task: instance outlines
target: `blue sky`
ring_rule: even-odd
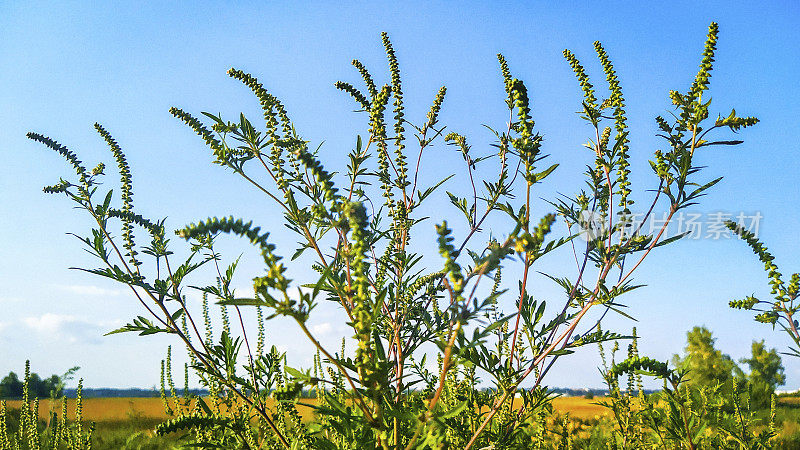
[[[590,132],[575,113],[580,106],[580,90],[560,51],[567,47],[577,54],[599,87],[604,83],[591,44],[600,39],[613,59],[626,96],[631,127],[633,184],[640,205],[655,186],[647,161],[658,146],[653,118],[669,109],[668,90],[686,90],[695,74],[708,23],[718,21],[721,32],[711,91],[713,112],[757,115],[763,123],[740,133],[745,145],[709,150],[700,156],[705,179],[726,177],[693,211],[705,215],[716,212],[762,214],[760,237],[768,244],[784,274],[800,270],[797,206],[800,196],[794,182],[800,166],[800,90],[796,89],[800,63],[799,8],[794,2],[673,2],[656,6],[640,2],[513,3],[441,2],[286,3],[228,2],[106,4],[82,2],[10,2],[0,2],[0,155],[0,373],[20,369],[29,358],[35,371],[49,375],[79,364],[86,386],[154,386],[168,339],[102,334],[140,313],[132,298],[117,286],[67,268],[95,264],[67,232],[86,233],[89,223],[62,198],[43,195],[40,188],[70,174],[64,160],[25,138],[25,132],[37,130],[67,145],[89,165],[112,158],[91,124],[101,122],[123,146],[133,171],[136,207],[146,216],[167,217],[170,229],[210,215],[234,214],[252,218],[268,228],[277,225],[273,209],[242,182],[214,165],[202,142],[167,112],[174,105],[191,112],[218,111],[233,119],[243,110],[254,122],[260,117],[257,100],[224,72],[231,66],[251,72],[285,103],[301,135],[314,143],[324,142],[322,158],[330,169],[340,168],[358,133],[365,134],[365,117],[353,113],[352,100],[332,86],[334,82],[360,80],[349,60],[359,57],[381,81],[387,76],[379,32],[390,33],[401,65],[409,120],[420,122],[440,85],[449,87],[441,118],[449,129],[468,135],[475,151],[488,153],[491,137],[481,124],[504,125],[503,88],[494,57],[498,51],[506,55],[514,75],[527,83],[538,130],[545,136],[545,149],[561,167],[536,193],[544,198],[575,191],[585,164],[592,162],[582,147]],[[752,339],[765,339],[770,347],[784,348],[788,339],[753,321],[750,314],[728,310],[727,301],[753,293],[767,296],[766,279],[760,264],[741,241],[704,239],[678,243],[646,260],[636,279],[649,285],[628,297],[629,310],[640,322],[613,317],[605,327],[624,331],[638,325],[642,352],[664,360],[683,347],[687,329],[704,324],[715,333],[718,348],[738,359],[748,354]],[[546,383],[555,386],[601,386],[596,349],[590,348],[559,361]],[[440,143],[423,160],[426,180],[462,171],[459,156]],[[277,322],[268,332],[268,341],[287,351],[297,367],[309,364],[291,326]],[[322,338],[334,342],[345,330],[336,310],[324,307],[314,325]],[[244,252],[240,287],[260,268],[248,248],[230,245],[230,258]],[[556,301],[558,291],[542,276],[530,285],[538,296]],[[800,362],[785,359],[788,389],[800,389]],[[555,257],[538,270],[573,276],[567,259]],[[455,219],[456,211],[443,204],[433,210],[436,220]],[[276,227],[275,236],[292,240]],[[458,190],[458,176],[448,189]],[[547,213],[544,201],[536,211]]]

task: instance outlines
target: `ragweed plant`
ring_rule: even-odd
[[[26,361],[22,394],[22,401],[18,413],[18,420],[12,425],[11,415],[6,400],[0,401],[0,450],[39,450],[43,449],[52,450],[91,450],[91,441],[94,428],[94,422],[87,427],[84,421],[82,409],[82,378],[78,383],[75,405],[75,415],[74,422],[69,420],[67,414],[67,399],[63,395],[59,400],[61,407],[60,414],[51,408],[47,423],[39,420],[39,397],[31,399],[29,385],[31,377],[29,361]],[[57,399],[53,397],[49,400],[54,403]],[[70,375],[75,370],[70,370],[66,375]]]
[[[206,122],[179,108],[170,111],[205,141],[216,164],[242,178],[258,194],[270,199],[300,243],[293,251],[273,241],[266,229],[240,217],[210,217],[176,230],[177,237],[190,243],[185,257],[178,259],[166,234],[165,221],[146,218],[135,211],[130,169],[119,145],[100,124],[95,126],[115,157],[123,186],[118,200],[100,184],[105,165],[88,170],[71,150],[42,134],[28,136],[62,155],[73,167],[78,178],[47,187],[44,192],[64,194],[94,219],[96,226],[82,241],[102,266],[85,271],[126,284],[146,313],[112,333],[171,334],[188,350],[192,370],[212,393],[211,398],[170,403],[169,410],[177,416],[159,429],[163,432],[189,428],[191,445],[210,447],[360,448],[519,447],[542,441],[542,414],[551,399],[542,382],[557,359],[585,345],[624,337],[585,323],[590,310],[620,312],[620,297],[636,288],[631,276],[653,249],[681,238],[663,236],[674,213],[695,203],[718,180],[700,181],[701,166],[695,160],[706,147],[739,143],[709,140],[711,132],[724,127],[736,130],[758,120],[730,115],[727,119],[708,124],[710,101],[706,97],[717,40],[717,24],[711,25],[697,76],[686,93],[671,92],[672,119],[655,118],[666,146],[653,159],[655,193],[643,224],[659,203],[666,203],[669,217],[654,235],[631,225],[630,143],[624,94],[609,55],[599,43],[594,44],[609,88],[598,94],[575,54],[564,52],[584,94],[581,116],[590,128],[588,187],[571,197],[551,201],[551,212],[532,211],[536,187],[554,173],[559,164],[548,162],[543,136],[535,125],[528,87],[498,54],[509,122],[489,129],[496,140],[490,152],[475,150],[465,135],[446,129],[438,119],[447,92],[443,86],[434,96],[428,115],[415,122],[406,116],[399,64],[388,36],[382,35],[391,79],[380,85],[360,61],[352,61],[363,81],[363,89],[342,81],[335,86],[351,96],[366,120],[366,134],[356,138],[343,176],[326,168],[322,154],[300,135],[283,104],[252,75],[233,68],[227,73],[253,92],[263,111],[263,125],[256,125],[242,114],[235,122],[204,112]],[[435,226],[442,267],[425,267],[422,262],[431,246],[419,238],[421,227],[431,227],[422,207],[438,194],[450,177],[428,183],[420,176],[423,154],[444,141],[460,154],[469,183],[445,196],[463,216],[464,225],[441,219]],[[293,369],[277,351],[265,351],[262,320],[247,326],[241,308],[256,308],[265,321],[280,315],[291,320],[317,351],[313,369]],[[241,297],[231,287],[238,263],[225,264],[214,246],[226,234],[247,240],[259,251],[265,270],[254,277],[252,295]],[[563,300],[550,309],[534,296],[530,281],[536,271],[547,272],[540,259],[562,247],[576,254],[575,275],[546,275],[565,290]],[[336,303],[349,330],[353,356],[323,344],[307,323],[316,306],[325,300]],[[199,314],[187,304],[184,290],[193,286],[230,313],[218,338],[201,327]],[[315,420],[306,426],[296,412],[303,388],[316,394]],[[574,240],[587,215],[601,218],[604,226],[581,246]],[[519,280],[502,280],[501,273],[519,264],[522,274]],[[290,270],[285,258],[309,262],[310,271]],[[514,310],[503,313],[497,301],[511,296]],[[202,267],[214,274],[205,282],[193,282]],[[429,353],[436,354],[436,369],[425,363]],[[141,243],[138,228],[147,235],[148,244]],[[210,323],[204,302],[203,322]]]
[[[743,299],[730,301],[728,305],[732,308],[756,311],[755,320],[759,322],[772,325],[773,330],[777,324],[788,334],[794,346],[788,348],[786,355],[800,357],[800,325],[795,317],[800,308],[800,303],[797,299],[800,294],[800,274],[795,273],[790,276],[787,284],[774,261],[774,257],[763,243],[751,232],[743,228],[735,222],[727,221],[726,226],[748,244],[753,252],[765,266],[774,301],[761,300],[754,295],[750,295]]]

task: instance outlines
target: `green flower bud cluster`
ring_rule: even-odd
[[[227,71],[229,76],[240,81],[250,88],[259,100],[264,114],[265,121],[269,124],[274,120],[276,114],[280,119],[284,134],[288,135],[292,135],[292,125],[284,106],[277,98],[267,92],[261,83],[254,77],[240,70],[232,68]]]
[[[295,154],[303,165],[309,169],[315,177],[316,185],[319,186],[322,191],[324,201],[332,201],[336,196],[337,191],[332,180],[332,175],[326,171],[324,169],[320,161],[319,161],[304,147],[299,147],[295,152]]]
[[[341,209],[343,214],[347,219],[350,227],[352,230],[354,225],[358,227],[359,230],[365,230],[368,225],[368,217],[366,208],[361,201],[347,201],[342,203]]]
[[[8,432],[6,428],[7,418],[7,407],[6,400],[0,400],[0,448],[11,448],[11,442],[9,438]]]
[[[435,97],[430,110],[427,115],[428,120],[425,125],[425,128],[430,128],[434,126],[438,121],[438,116],[447,91],[446,87],[442,86],[437,93]]]
[[[123,211],[114,209],[110,209],[107,211],[108,217],[118,218],[124,221],[138,225],[150,233],[153,238],[157,238],[159,237],[163,239],[165,233],[165,229],[162,222],[154,223],[148,219],[138,214],[128,211]]]
[[[191,429],[210,429],[218,427],[224,427],[229,426],[231,419],[215,414],[207,414],[198,412],[194,412],[189,414],[183,414],[158,424],[155,429],[157,435],[162,436],[182,430]]]
[[[438,280],[448,273],[444,270],[429,274],[416,278],[405,290],[404,298],[405,302],[410,303],[416,294],[416,292],[423,288],[427,288],[427,292],[430,293],[435,289],[434,282]]]
[[[702,93],[707,90],[710,82],[710,73],[713,68],[714,57],[718,32],[718,23],[711,22],[704,48],[699,70],[691,87],[687,94],[683,95],[675,91],[670,91],[670,97],[674,105],[680,109],[679,120],[679,131],[689,130],[693,126],[708,117],[708,110],[710,102],[701,102]]]
[[[628,359],[636,358],[639,359],[640,357],[638,347],[638,339],[636,326],[632,328],[632,337],[631,342],[628,346]],[[628,385],[627,390],[629,394],[634,393],[634,382],[636,383],[636,387],[641,394],[643,390],[641,373],[637,372],[628,377]]]
[[[599,148],[601,152],[605,152],[607,150],[608,144],[610,139],[611,129],[610,127],[605,127],[600,135]]]
[[[365,206],[360,202],[347,202],[343,208],[343,215],[347,217],[351,232],[349,246],[349,252],[352,282],[353,326],[355,333],[354,337],[358,342],[356,352],[356,364],[360,378],[364,384],[370,388],[374,388],[376,370],[375,354],[372,341],[372,330],[374,314],[370,293],[369,274],[369,265],[365,258],[369,248],[367,242],[367,216]]]
[[[207,342],[213,342],[213,331],[209,308],[208,307],[208,293],[204,292],[202,296],[202,314],[204,322],[205,332],[205,337]]]
[[[586,194],[582,192],[576,198],[576,202],[578,206],[579,206],[581,211],[587,210],[589,205],[589,199],[586,195]]]
[[[707,90],[710,82],[710,73],[713,68],[714,59],[716,48],[718,33],[718,23],[712,22],[709,27],[707,38],[704,49],[699,71],[694,81],[690,90],[690,100],[694,101],[699,99],[703,91]]]
[[[394,118],[395,122],[394,126],[396,151],[395,152],[395,162],[398,175],[397,184],[402,189],[408,185],[407,176],[408,176],[406,158],[404,154],[404,111],[402,87],[399,66],[394,49],[386,32],[382,32],[381,37],[386,53],[390,71],[392,92],[394,99]]]
[[[222,325],[222,336],[231,336],[230,323],[227,305],[220,305],[220,314]],[[254,289],[256,293],[263,292],[258,290],[261,286],[259,284],[260,279],[254,279]],[[222,284],[221,280],[217,279],[217,288],[220,289]]]
[[[517,239],[515,245],[515,251],[522,253],[532,252],[535,247],[536,247],[537,243],[533,236],[529,233],[525,233]]]
[[[222,218],[210,218],[197,224],[193,223],[183,229],[177,230],[176,234],[186,240],[195,239],[202,236],[212,235],[220,232],[231,233],[248,238],[252,244],[260,248],[262,257],[268,268],[268,273],[266,279],[258,279],[269,287],[273,287],[281,291],[286,291],[291,280],[284,277],[285,267],[278,262],[281,258],[273,253],[275,246],[267,242],[269,233],[260,234],[260,227],[253,227],[252,221],[246,223],[241,219],[235,219],[231,216]]]
[[[274,168],[277,169],[274,172],[277,187],[283,192],[284,198],[288,201],[290,196],[289,183],[285,176],[284,164],[285,162],[282,156],[282,146],[277,145],[273,145],[270,159]],[[292,158],[292,162],[296,162],[296,158]]]
[[[74,168],[82,185],[88,188],[88,174],[86,169],[76,155],[66,147],[60,144],[56,141],[50,138],[36,133],[30,132],[25,135],[30,139],[39,142],[58,153],[68,161]]]
[[[754,234],[744,229],[732,221],[726,221],[726,227],[735,233],[741,238],[746,241],[753,251],[758,257],[761,262],[765,264],[765,269],[770,279],[769,283],[772,287],[771,294],[779,294],[779,300],[790,300],[785,297],[785,291],[784,283],[781,278],[782,274],[778,270],[777,265],[773,262],[774,257],[762,243],[756,238]]]
[[[609,371],[609,377],[617,378],[624,374],[634,374],[640,372],[645,372],[650,375],[665,379],[672,379],[676,375],[673,371],[669,369],[667,364],[648,357],[634,356],[614,365]]]
[[[282,104],[275,97],[268,94],[264,91],[262,95],[264,99],[261,102],[266,121],[267,133],[269,137],[268,145],[272,146],[270,154],[270,161],[272,164],[277,187],[284,192],[284,197],[289,201],[288,182],[285,176],[283,153],[285,145],[278,133],[277,129],[279,124],[278,116],[280,115],[284,121],[284,131],[288,133],[287,129],[291,131],[291,125]],[[299,165],[293,153],[290,153],[292,163],[295,168],[299,168]],[[292,132],[286,140],[293,141],[294,133]],[[273,107],[277,108],[279,113],[275,114],[273,111]],[[261,88],[260,83],[256,87]],[[259,95],[259,99],[263,98]]]
[[[129,167],[126,158],[119,145],[110,134],[109,132],[102,127],[99,123],[95,123],[94,126],[96,130],[103,138],[110,148],[112,153],[118,164],[121,180],[121,197],[123,201],[123,212],[130,212],[132,208],[132,179]]]
[[[92,176],[103,175],[104,173],[105,168],[105,164],[101,162],[93,169],[92,168],[91,174]]]
[[[500,65],[501,72],[504,82],[505,90],[508,96],[506,102],[510,110],[513,106],[511,94],[513,85],[513,80],[506,60],[502,54],[498,53],[497,58]]]
[[[57,183],[53,185],[43,187],[43,192],[49,194],[55,194],[62,193],[66,192],[68,188],[73,185],[67,181],[62,179]]]
[[[128,255],[132,264],[136,265],[140,265],[136,258],[137,253],[134,249],[134,244],[133,229],[129,215],[132,214],[132,179],[129,167],[124,154],[118,144],[113,138],[98,122],[93,125],[97,131],[104,139],[110,148],[113,155],[117,162],[121,180],[121,198],[123,202],[123,207],[121,211],[123,215],[119,216],[122,221],[122,235],[124,248],[128,251]]]
[[[436,225],[436,231],[438,235],[438,240],[439,252],[445,259],[444,272],[449,274],[449,278],[451,285],[451,289],[458,298],[464,289],[464,278],[460,267],[456,261],[458,253],[452,243],[454,239],[451,235],[452,231],[447,226],[447,221],[443,221],[442,225]]]
[[[494,281],[491,292],[491,295],[495,295],[498,291],[501,285],[502,281],[502,266],[498,265],[496,270],[494,274]],[[497,312],[495,308],[495,313]]]
[[[778,321],[780,317],[778,312],[774,311],[766,311],[755,316],[755,320],[761,323],[774,324]]]
[[[786,290],[787,295],[791,298],[796,298],[800,289],[800,274],[796,273],[791,275],[789,284]]]
[[[36,417],[31,410],[30,399],[29,395],[30,389],[30,362],[26,360],[23,384],[23,395],[20,416],[19,438],[21,442],[24,438],[28,440],[29,447],[36,448],[36,429],[35,425],[38,420],[38,407],[36,410]],[[28,435],[23,435],[24,433]]]
[[[395,53],[387,34],[382,32],[382,40],[386,51],[391,77],[391,84],[384,85],[379,92],[372,77],[360,61],[354,59],[352,63],[360,73],[368,89],[370,99],[349,83],[339,82],[335,84],[337,88],[349,93],[369,114],[369,127],[370,140],[376,144],[378,165],[377,173],[389,215],[392,219],[392,227],[394,231],[391,244],[398,244],[401,231],[408,228],[405,220],[398,219],[398,205],[393,199],[393,185],[403,189],[408,185],[407,163],[404,153],[404,114],[402,88],[398,64]],[[396,147],[394,165],[398,178],[393,182],[390,173],[390,164],[387,141],[388,139],[384,115],[390,96],[394,96],[394,141]],[[439,94],[435,100],[429,118],[435,122],[445,91],[441,89]],[[383,279],[380,266],[376,282],[380,285]]]
[[[391,245],[387,245],[382,256],[376,260],[376,265],[375,284],[379,289],[383,287],[386,280],[386,276],[388,268],[388,262],[392,256],[394,247]]]
[[[584,103],[592,109],[598,109],[593,85],[590,83],[589,78],[580,62],[574,54],[569,50],[565,48],[563,55],[570,65],[578,80],[581,88],[584,94]]]
[[[663,180],[669,184],[674,180],[669,170],[669,165],[662,151],[657,149],[654,154],[655,161],[650,161],[651,166],[659,178]]]
[[[391,184],[389,172],[389,159],[386,141],[387,137],[384,117],[384,113],[392,88],[388,85],[384,85],[380,92],[374,97],[370,111],[370,134],[375,141],[378,149],[378,176],[381,181],[381,186],[384,192],[383,196],[388,201],[392,199],[391,188]]]
[[[83,416],[82,391],[82,383],[83,379],[79,379],[79,380],[76,392],[76,402],[75,413],[77,429],[78,434],[77,438],[82,438]],[[92,424],[88,438],[92,437],[91,436],[91,432],[95,424]]]
[[[630,237],[631,246],[634,248],[638,248],[643,250],[649,245],[653,238],[650,236],[642,234],[637,234]]]
[[[760,302],[755,296],[749,296],[744,299],[730,301],[729,304],[730,308],[739,309],[751,310],[754,306]]]
[[[512,91],[511,95],[515,106],[517,110],[518,130],[523,139],[527,139],[531,137],[534,123],[530,116],[530,103],[526,87],[522,81],[518,79],[512,79]]]
[[[169,388],[170,394],[173,399],[177,398],[175,386],[173,379],[172,372],[172,367],[171,344],[167,349],[166,364],[164,372],[165,377],[168,388]],[[162,386],[164,382],[162,378]]]
[[[800,274],[792,274],[787,287],[777,266],[774,262],[774,257],[760,241],[749,231],[745,230],[733,221],[727,221],[726,226],[746,242],[764,265],[766,273],[770,279],[771,293],[775,297],[775,302],[771,304],[771,310],[764,311],[754,317],[756,321],[774,325],[783,317],[789,324],[785,329],[796,343],[798,343],[796,332],[797,322],[792,316],[798,311],[798,307],[794,303],[800,290]],[[768,302],[760,301],[753,296],[749,296],[743,300],[729,302],[730,307],[740,309],[753,309],[757,303],[769,304]]]
[[[502,245],[496,240],[492,240],[487,247],[487,254],[481,258],[475,260],[476,265],[472,273],[479,273],[488,274],[497,269],[495,276],[495,280],[492,292],[494,293],[499,286],[500,268],[500,264],[505,257],[514,252],[514,250],[510,244]]]
[[[512,88],[510,96],[516,108],[518,122],[514,124],[515,131],[519,132],[520,136],[511,140],[512,144],[525,164],[525,176],[526,180],[530,185],[537,181],[534,172],[534,167],[541,145],[542,138],[538,135],[533,134],[534,121],[530,118],[530,110],[527,89],[521,80],[515,79],[512,82]]]
[[[468,144],[465,136],[459,134],[454,132],[449,132],[445,137],[445,142],[449,144],[458,146],[461,152],[464,159],[470,166],[475,167],[474,162],[469,155],[469,152],[471,148]]]
[[[551,231],[551,227],[556,219],[556,215],[551,213],[546,215],[541,219],[539,224],[535,227],[532,233],[526,232],[516,240],[515,249],[517,252],[530,254],[535,257],[538,251],[540,250],[546,236]]]
[[[610,59],[600,42],[596,41],[594,45],[607,79],[610,92],[610,106],[614,108],[615,129],[617,133],[615,140],[614,153],[617,169],[617,186],[620,197],[619,205],[627,212],[633,201],[627,198],[631,192],[628,178],[630,173],[628,159],[629,144],[625,106],[625,102],[616,72]]]
[[[205,142],[212,150],[216,164],[226,165],[228,161],[228,153],[227,149],[198,119],[187,113],[173,106],[169,111],[175,117],[182,121],[195,131]]]
[[[729,127],[733,131],[737,131],[742,128],[744,128],[755,125],[759,122],[759,119],[755,117],[740,117],[736,116],[735,108],[734,110],[733,108],[731,114],[725,118],[718,118],[715,123],[715,126],[725,126]]]
[[[673,127],[661,116],[657,116],[656,115],[655,120],[660,130],[667,134],[668,135],[672,134],[673,130]],[[670,91],[670,96],[674,92],[676,91]]]
[[[364,94],[362,93],[351,84],[349,83],[339,81],[335,83],[335,87],[340,90],[344,91],[348,93],[366,110],[370,110],[370,102]]]
[[[408,217],[408,210],[405,202],[400,201],[393,203],[393,220],[391,228],[392,232],[391,247],[397,249],[394,257],[403,259],[405,256],[405,251],[402,244],[403,239],[407,244],[411,239],[411,229],[413,222]]]
[[[367,87],[369,93],[371,97],[377,96],[378,92],[375,84],[371,76],[365,66],[357,59],[353,59],[351,63],[358,70],[362,77]]]
[[[342,81],[335,83],[335,87],[348,93],[367,111],[371,111],[371,101],[362,93],[351,84]],[[370,98],[373,99],[379,95],[373,79],[364,65],[358,59],[353,59],[352,64],[360,73],[367,87]]]
[[[682,94],[675,90],[670,90],[668,96],[669,94],[670,99],[675,106],[682,106],[686,104],[687,103]]]

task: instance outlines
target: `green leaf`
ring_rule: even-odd
[[[462,413],[466,409],[467,405],[467,401],[465,400],[459,403],[448,411],[439,416],[442,419],[449,419],[454,417]]]
[[[302,372],[301,371],[288,366],[284,366],[284,368],[287,373],[295,378],[306,381],[310,379],[309,375]]]
[[[548,168],[541,172],[535,174],[534,177],[535,180],[534,183],[539,182],[543,180],[553,172],[559,165],[560,164],[553,164]]]
[[[160,333],[174,334],[175,331],[168,329],[159,327],[155,325],[148,319],[141,316],[138,316],[133,322],[115,330],[106,333],[105,336],[121,333],[130,332],[139,332],[140,336],[150,335]]]

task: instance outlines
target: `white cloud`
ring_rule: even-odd
[[[64,290],[76,294],[86,296],[102,296],[106,297],[123,295],[123,291],[116,289],[109,289],[91,285],[64,285],[58,287]]]
[[[322,323],[313,325],[311,328],[312,333],[316,335],[327,335],[333,331],[333,327],[331,323],[327,322]]]
[[[94,323],[79,317],[69,315],[49,313],[36,317],[32,316],[21,319],[23,323],[41,338],[48,341],[60,341],[72,344],[77,343],[99,343],[100,339],[109,327],[110,323]]]

